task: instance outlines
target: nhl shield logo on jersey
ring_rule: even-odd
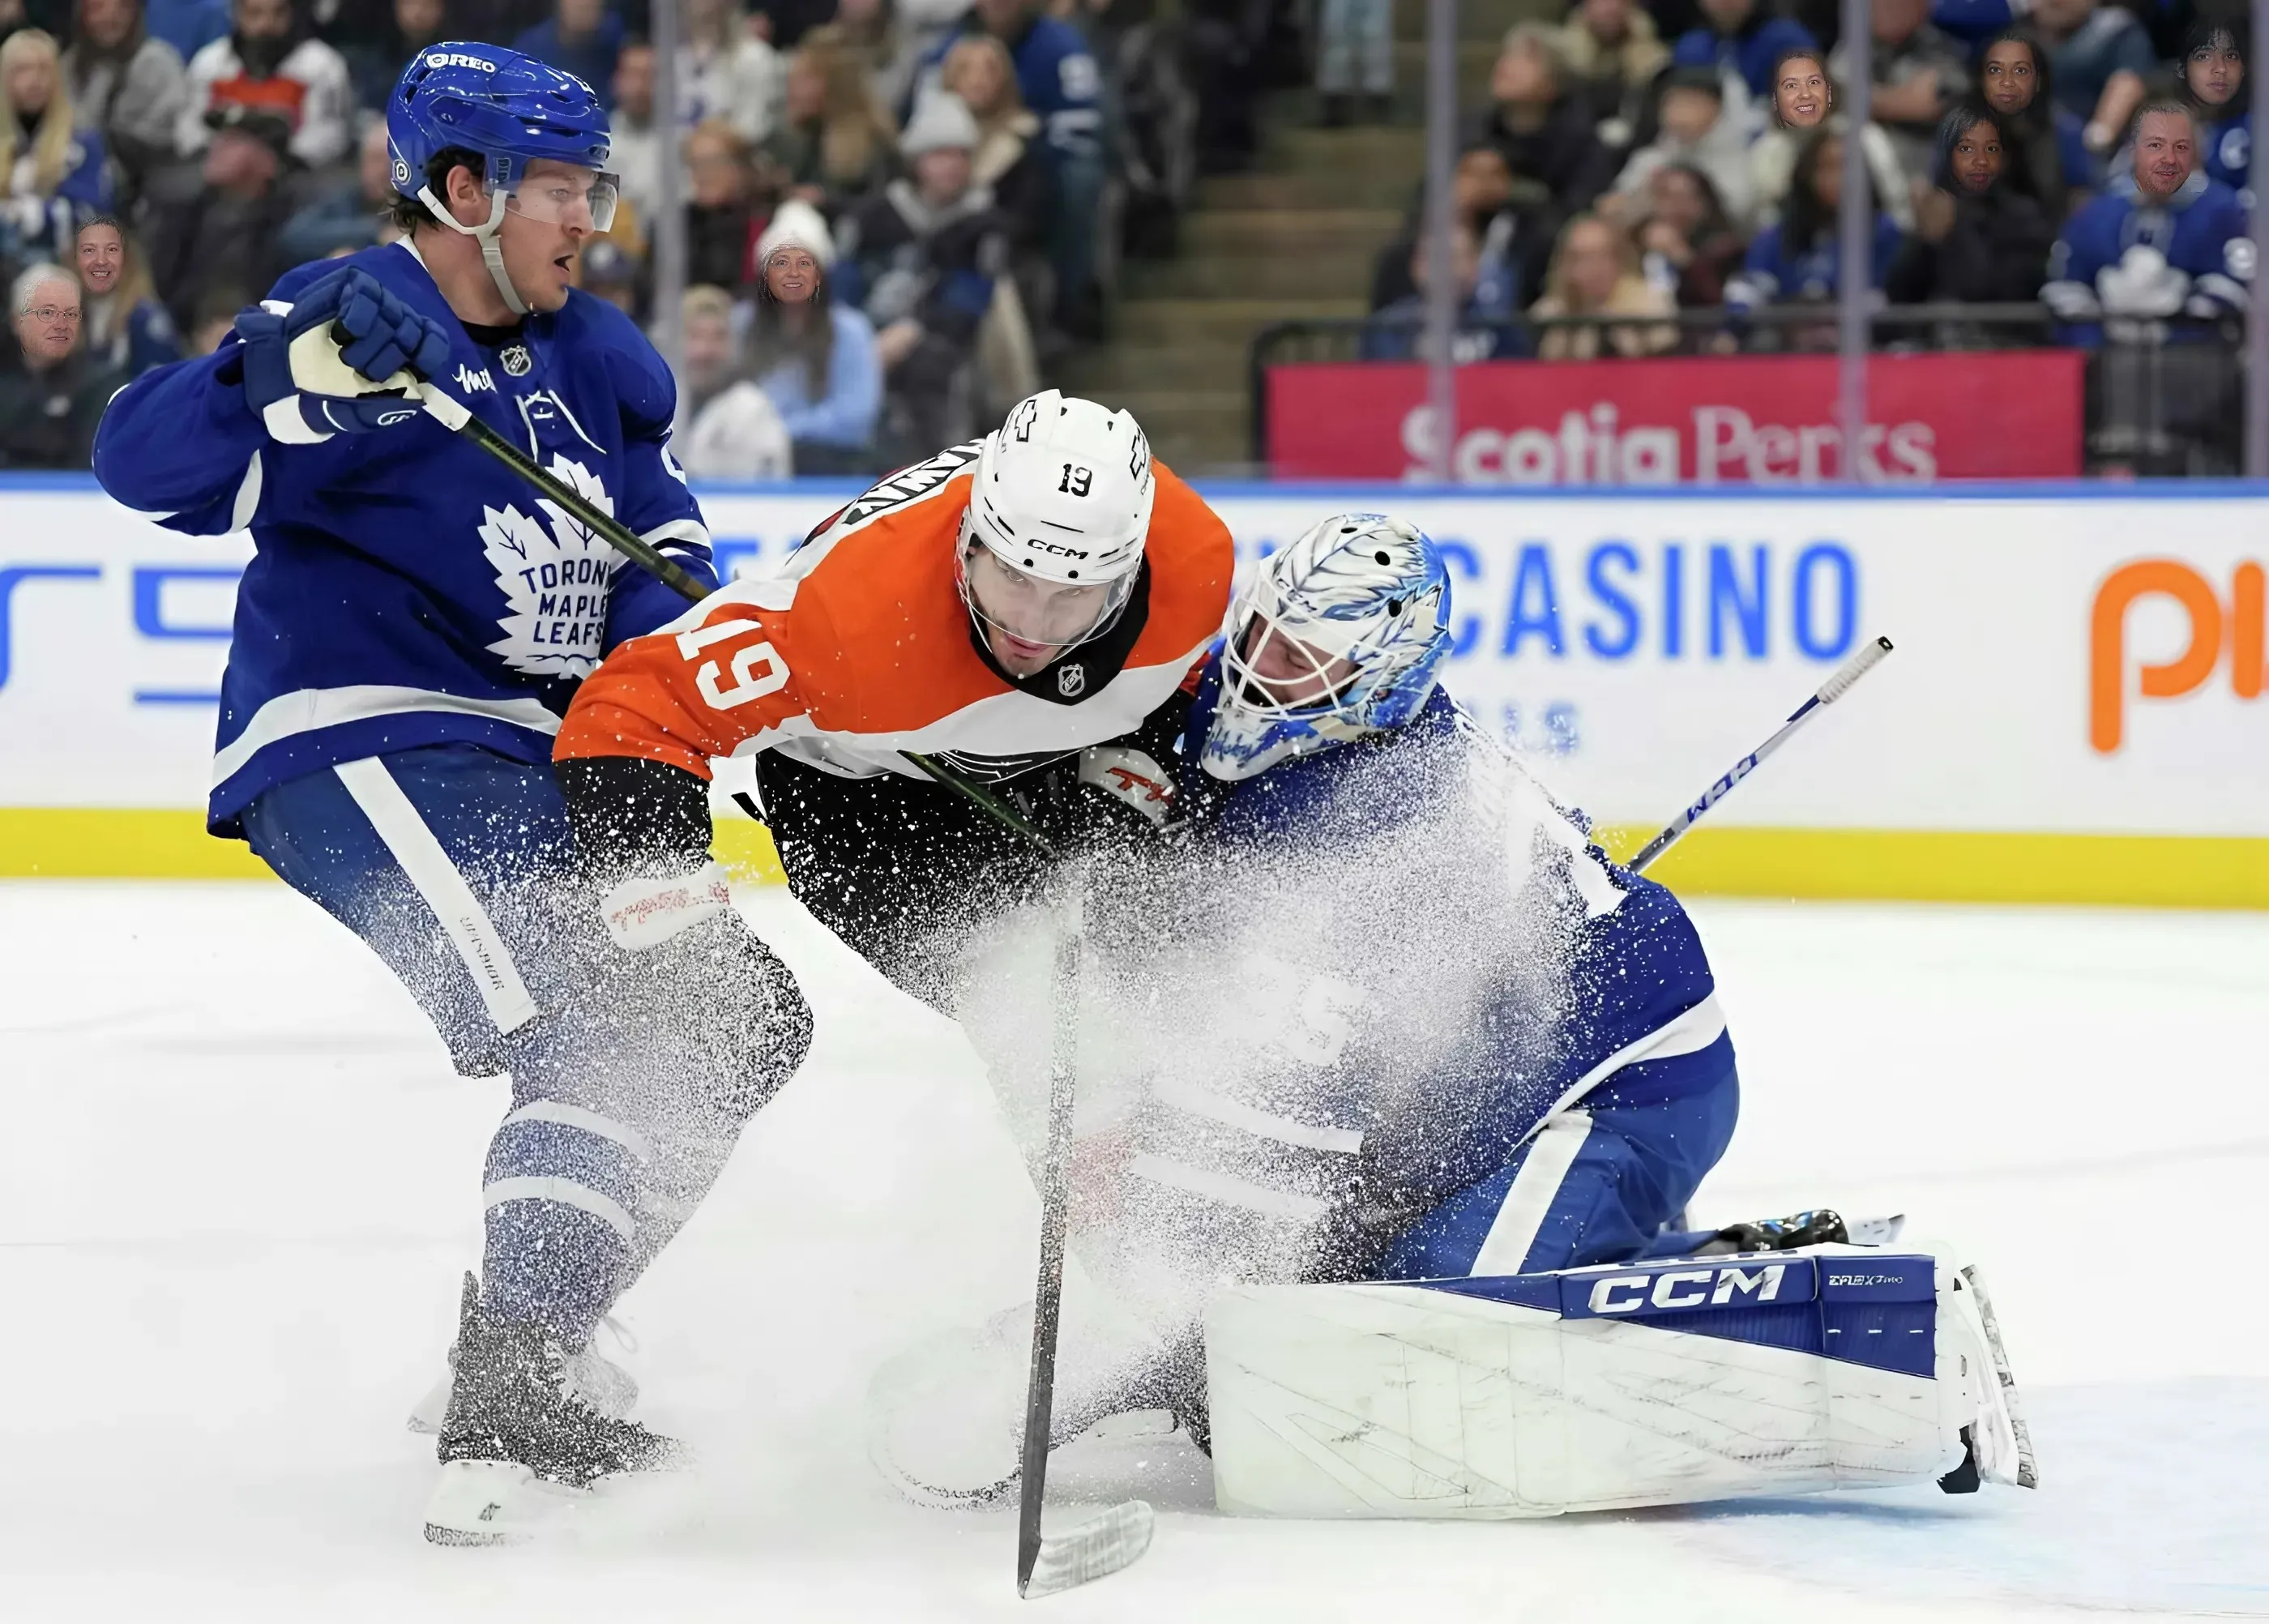
[[[580,678],[596,668],[602,650],[611,578],[621,560],[610,546],[551,502],[539,500],[542,520],[528,517],[516,506],[485,508],[479,534],[508,609],[498,623],[505,636],[486,646],[514,669],[542,676]],[[603,512],[613,514],[613,503],[599,477],[565,455],[554,454],[550,469]]]
[[[1086,673],[1083,664],[1075,662],[1060,668],[1057,674],[1057,684],[1060,695],[1066,698],[1076,698],[1083,692],[1086,686]]]
[[[532,369],[532,356],[524,344],[514,343],[506,347],[500,352],[499,360],[507,374],[515,377],[526,376]]]

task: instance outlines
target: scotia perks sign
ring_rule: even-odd
[[[1628,485],[1817,483],[1847,476],[1837,420],[1837,358],[1826,354],[1566,362],[1488,362],[1460,367],[1452,476],[1461,484]],[[1857,470],[1873,482],[1914,484],[1947,479],[2071,476],[2081,472],[2083,356],[2079,351],[2046,350],[1874,357],[1869,366],[1871,415]],[[1407,362],[1274,365],[1267,371],[1268,456],[1278,477],[1424,479],[1437,440],[1424,366]]]

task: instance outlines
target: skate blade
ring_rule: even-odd
[[[1061,1534],[1043,1537],[1031,1572],[1018,1586],[1021,1597],[1038,1598],[1095,1581],[1129,1566],[1148,1550],[1155,1530],[1155,1516],[1149,1504],[1141,1501],[1127,1501]]]
[[[425,1537],[432,1544],[454,1546],[499,1546],[525,1542],[573,1507],[591,1498],[588,1491],[541,1478],[525,1465],[500,1461],[456,1461],[445,1463],[425,1513]]]

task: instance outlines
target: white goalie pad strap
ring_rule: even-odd
[[[335,764],[334,771],[444,930],[472,978],[490,1016],[499,1032],[510,1034],[534,1019],[538,1011],[491,919],[410,801],[380,759],[366,758]]]
[[[1217,1503],[1231,1514],[1294,1517],[1497,1518],[1926,1481],[1957,1467],[1970,1428],[1984,1475],[2018,1481],[2005,1382],[1975,1325],[1974,1299],[1943,1259],[1819,1247],[1800,1252],[1631,1266],[1487,1281],[1235,1288],[1213,1300],[1205,1327]]]
[[[1571,1111],[1546,1119],[1532,1141],[1468,1272],[1475,1277],[1520,1273],[1543,1222],[1592,1131],[1591,1117],[1582,1111]]]

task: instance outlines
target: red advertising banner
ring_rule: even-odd
[[[1459,367],[1453,478],[1474,485],[1630,485],[1811,483],[1844,478],[1832,354],[1483,363]],[[1869,423],[1859,460],[1861,476],[1887,484],[1919,484],[1945,479],[2075,476],[2081,472],[2083,353],[2073,350],[2037,350],[1871,357]],[[1424,477],[1436,439],[1425,366],[1413,362],[1282,365],[1267,369],[1268,454],[1276,476],[1342,479]]]

